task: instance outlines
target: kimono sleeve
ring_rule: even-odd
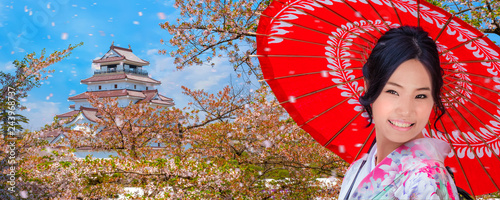
[[[408,177],[399,188],[395,191],[394,196],[399,199],[458,199],[458,194],[456,190],[456,186],[450,176],[440,167],[429,167],[431,166],[421,169],[416,172],[408,173]]]

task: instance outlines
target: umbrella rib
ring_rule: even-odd
[[[444,68],[443,70],[447,71],[451,73],[457,73],[470,75],[482,78],[489,79],[499,79],[496,77],[488,76],[479,74],[469,73],[471,72],[458,71]]]
[[[480,88],[483,89],[488,90],[488,91],[493,93],[498,94],[500,95],[500,92],[499,91],[495,91],[491,89],[480,85],[473,82],[464,80],[457,77],[451,76],[448,77],[458,80],[456,82],[460,81],[462,82],[466,82],[470,84]],[[494,103],[493,103],[491,104],[498,105]],[[482,96],[480,95],[479,95],[477,96]],[[472,90],[471,92],[473,92]]]
[[[346,5],[352,10],[355,12],[359,13],[361,17],[373,27],[378,33],[382,35],[382,32],[367,19],[361,14],[362,13],[358,11],[344,0],[341,1]],[[361,29],[371,37],[376,40],[378,40],[378,38],[373,35],[369,32],[362,28],[358,26],[353,23],[355,26]],[[369,1],[368,2],[369,4]]]
[[[280,79],[296,77],[300,76],[311,75],[320,73],[329,72],[336,72],[350,70],[360,70],[363,68],[347,68],[345,69],[331,70],[327,70],[319,72],[315,72],[305,73],[290,75],[286,76],[276,77],[272,79],[265,79],[265,81],[276,80]]]
[[[369,140],[369,139],[372,135],[375,129],[374,125],[372,128],[372,129],[369,134],[365,141],[362,145],[360,149],[356,155],[354,159],[355,160],[357,160],[358,157],[366,145]]]
[[[445,127],[443,122],[442,119],[439,119],[440,122],[445,132],[445,133],[443,133],[448,141],[452,150],[453,150],[455,156],[454,156],[461,169],[462,174],[463,174],[466,181],[468,187],[472,193],[473,196],[475,196],[474,191],[473,191],[469,181],[469,179],[465,173],[465,171],[462,164],[461,160],[459,159],[457,155],[458,155],[454,147],[449,135],[446,132],[447,132],[446,127]]]
[[[370,49],[366,46],[361,44],[355,43],[352,42],[343,38],[338,37],[332,34],[330,34],[317,30],[307,27],[294,23],[280,19],[263,14],[260,15],[274,20],[279,21],[290,24],[294,26],[298,27],[311,31],[328,36],[329,37],[333,37],[340,40],[353,44],[363,49]],[[257,33],[268,37],[274,37],[281,38],[278,36],[266,35],[261,33]],[[345,48],[345,50],[349,50],[349,48]],[[335,26],[335,27],[339,28],[336,26]]]
[[[466,138],[461,130],[460,132],[460,129],[456,123],[447,111],[446,113],[451,120],[454,125],[460,133],[460,136],[464,139],[467,144],[468,147],[470,148],[472,153],[473,153],[475,158],[479,163],[484,171],[487,175],[490,180],[491,181],[492,181],[497,190],[500,190],[500,189],[494,181],[489,173],[486,169],[481,161],[474,150],[472,150],[472,148],[468,140],[467,141],[467,136]],[[461,117],[463,117],[461,114],[461,113],[454,109]],[[464,119],[467,123],[468,123],[468,121]],[[494,153],[493,151],[492,153]]]
[[[350,96],[350,97],[343,100],[339,102],[333,106],[324,111],[317,115],[313,117],[299,126],[300,127],[301,127],[315,119],[321,116],[326,113],[335,108],[341,104],[349,100],[350,99],[351,99],[355,96],[360,94],[360,93],[364,91],[365,90],[362,90],[355,94]]]
[[[400,25],[402,25],[402,22],[398,13],[395,6],[394,5],[392,1],[390,1],[391,5],[391,6],[393,9],[398,19]]]
[[[454,85],[457,86],[461,89],[466,90],[474,94],[478,97],[497,107],[499,107],[500,105],[495,103],[488,99],[477,93],[467,89],[462,86],[458,85]],[[459,93],[456,93],[462,97],[467,99],[468,100],[480,109],[482,110],[491,117],[495,119],[499,122],[500,122],[500,119],[494,116],[490,113],[488,112],[483,108],[474,102],[469,98]],[[458,79],[459,81],[462,79]],[[484,88],[482,89],[486,89],[488,88]]]
[[[447,21],[443,26],[440,31],[436,38],[435,37],[434,41],[435,43],[444,31],[445,29],[449,24],[455,16],[455,14],[453,14]]]
[[[431,128],[431,124],[430,119],[427,124],[428,124],[428,129],[429,129],[428,133],[430,134],[430,138],[433,138],[432,129]]]
[[[362,110],[358,112],[349,122],[344,125],[344,127],[343,127],[324,145],[325,147],[329,145],[340,133],[344,131],[344,130],[348,125],[352,123],[352,121],[361,115],[361,113],[365,112]]]
[[[475,63],[490,62],[500,62],[500,59],[494,59],[492,60],[473,60],[463,61],[447,62],[443,62],[440,64],[444,65],[447,65],[461,63]]]
[[[294,99],[299,99],[307,96],[321,92],[338,86],[349,83],[359,80],[363,78],[363,76],[344,82],[340,83],[330,86],[327,87],[322,89],[313,91],[314,92],[307,93],[303,95],[297,97]],[[291,101],[289,100],[285,100],[287,101],[280,102],[280,106],[282,104],[288,103]],[[356,93],[357,94],[365,90],[361,90],[360,92]]]
[[[377,9],[375,9],[373,5],[372,5],[370,1],[367,1],[370,6],[375,12],[377,15],[388,29],[390,29],[390,27],[380,14]],[[381,32],[377,29],[377,30],[379,33]],[[392,1],[391,2],[392,4]]]
[[[486,36],[485,34],[484,34],[480,36],[467,41],[457,45],[457,46],[454,47],[446,50],[440,53],[440,57],[441,56],[445,54],[448,53],[448,52],[460,47],[475,41],[482,38]]]
[[[294,6],[287,3],[285,3],[280,0],[278,0],[279,2],[288,6],[295,9],[296,10],[312,17],[319,20],[324,22],[332,26],[336,27],[352,34],[358,36],[358,38],[359,38],[370,44],[373,44],[373,42],[365,38],[360,35],[358,35],[351,31],[345,29],[341,27],[331,23],[330,22],[316,16],[306,12],[303,10],[299,8],[294,7]]]
[[[418,25],[416,26],[420,27],[420,17],[421,19],[420,14],[420,4],[421,4],[420,0],[418,0],[417,3],[417,23]]]
[[[477,137],[479,137],[482,141],[489,149],[500,162],[500,158],[491,147],[487,145],[487,143],[484,139],[472,126],[460,112],[453,106],[452,105],[453,110],[457,112],[460,116],[474,132],[475,133]],[[460,102],[457,102],[471,115],[491,133],[494,133],[494,131],[493,131],[487,126],[474,114],[464,105]],[[499,136],[495,134],[494,134],[497,140],[500,140]],[[474,103],[477,107],[479,107],[478,105]],[[480,109],[484,111],[481,107]],[[449,87],[448,85],[447,87]],[[498,119],[497,120],[498,122]]]
[[[248,55],[251,57],[292,57],[309,58],[329,58],[347,60],[353,60],[361,62],[365,61],[364,60],[364,59],[353,57],[342,57],[328,56],[324,56],[306,55],[280,55],[262,54],[255,54],[253,55]]]
[[[309,41],[296,39],[284,37],[271,35],[264,34],[258,33],[255,34],[258,35],[267,37],[271,37],[283,39],[291,41],[295,41],[300,42],[312,44],[327,47],[331,47],[343,49],[349,51],[351,51],[357,53],[362,54],[363,52],[347,48],[343,47],[333,46],[320,43],[313,42]],[[352,43],[350,44],[354,44],[356,43]]]

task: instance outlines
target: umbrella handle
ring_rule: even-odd
[[[360,167],[357,172],[352,184],[351,185],[345,197],[345,200],[347,200],[349,197],[353,187],[356,181],[358,175],[360,171],[363,167],[367,160],[365,158],[362,163]],[[371,144],[368,152],[369,154],[375,144],[376,143],[376,139],[375,137]]]
[[[459,194],[459,199],[473,200],[473,199],[469,193],[468,193],[463,189],[457,186],[456,186],[458,194]],[[455,181],[454,174],[449,166],[446,166],[446,168],[448,172],[452,178],[455,183]]]
[[[348,200],[353,187],[356,182],[357,177],[360,171],[363,167],[366,162],[366,160],[363,160],[360,167],[357,172],[355,178],[354,178],[352,183],[345,197],[345,200]]]

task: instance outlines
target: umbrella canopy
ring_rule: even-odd
[[[314,139],[350,163],[359,158],[367,151],[375,135],[374,125],[368,126],[368,117],[358,100],[365,90],[361,70],[378,38],[391,28],[406,25],[422,27],[436,42],[439,48],[441,65],[445,71],[442,98],[447,112],[437,123],[438,131],[434,129],[435,114],[431,114],[431,118],[428,125],[423,132],[425,136],[439,139],[448,142],[454,148],[444,162],[454,170],[456,185],[475,195],[479,195],[499,191],[500,181],[500,173],[494,173],[500,168],[500,77],[499,48],[483,34],[458,18],[424,1],[402,0],[274,0],[261,15],[257,35],[257,53],[265,79],[282,105],[299,126],[310,134]]]

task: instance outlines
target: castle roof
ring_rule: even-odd
[[[80,106],[80,110],[76,110],[65,113],[64,114],[56,115],[59,118],[67,118],[72,117],[80,113],[80,112],[89,120],[93,122],[97,122],[101,116],[97,111],[97,109],[96,108],[92,108]]]
[[[80,81],[83,83],[98,82],[103,81],[120,80],[127,79],[139,81],[149,83],[157,84],[161,84],[161,82],[151,78],[147,76],[143,76],[131,74],[123,73],[120,73],[116,74],[111,74],[99,75],[95,75],[89,78]]]
[[[138,91],[125,89],[122,89],[118,90],[95,91],[88,91],[68,98],[68,100],[72,100],[87,99],[89,98],[89,94],[93,94],[99,98],[116,97],[122,97],[124,96],[137,97],[142,99],[138,102],[148,102],[152,103],[165,105],[169,105],[173,106],[174,104],[173,99],[160,95],[159,95],[157,90],[148,90]]]
[[[93,60],[93,63],[108,63],[106,62],[128,61],[132,63],[140,65],[140,66],[149,65],[149,62],[139,58],[133,52],[129,47],[129,49],[116,46],[112,44],[110,47],[110,49],[104,56],[99,59]]]

